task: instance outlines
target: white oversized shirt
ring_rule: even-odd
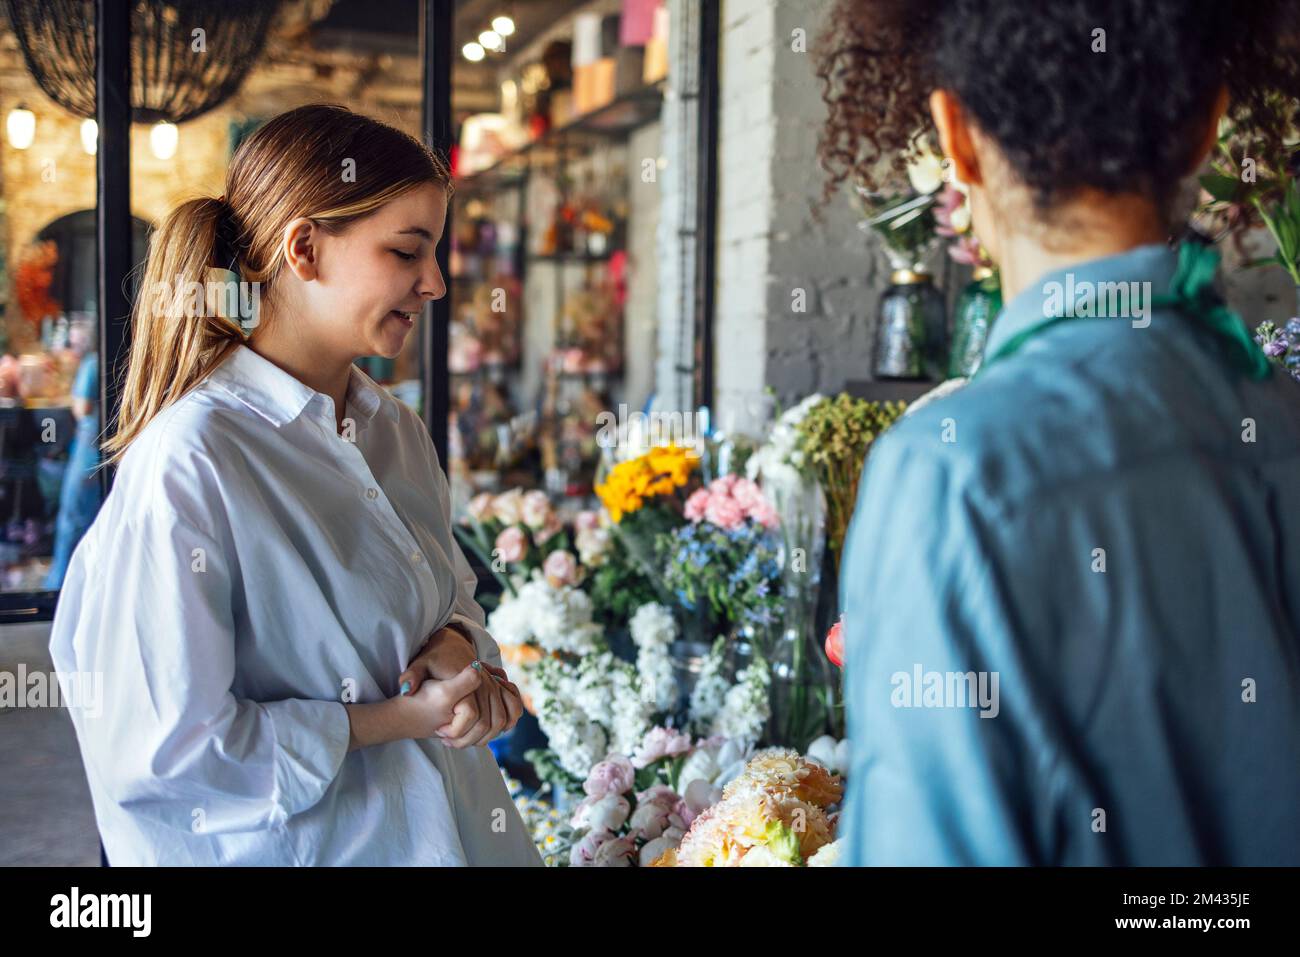
[[[54,620],[50,649],[66,698],[72,674],[102,675],[99,706],[70,708],[110,865],[381,865],[540,864],[488,748],[450,749],[436,739],[402,740],[348,752],[349,720],[342,701],[375,702],[398,694],[398,677],[430,634],[452,620],[468,627],[481,659],[500,665],[500,655],[474,599],[475,577],[451,535],[448,483],[420,417],[353,366],[345,413],[355,423],[355,442],[336,432],[333,402],[242,344],[199,387],[157,415],[130,446],[99,514],[73,554]]]

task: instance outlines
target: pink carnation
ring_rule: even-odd
[[[726,474],[713,480],[708,486],[709,490],[715,494],[730,495],[734,486],[740,477],[733,474]]]
[[[741,477],[735,482],[731,492],[732,498],[749,514],[766,501],[760,488],[751,480]]]
[[[762,525],[768,528],[775,528],[779,523],[779,517],[774,508],[764,500],[753,510],[748,513],[750,518]]]
[[[707,504],[705,512],[705,520],[726,530],[732,530],[742,524],[745,518],[745,513],[743,509],[734,499],[727,495],[714,494]]]
[[[704,519],[706,508],[711,498],[709,489],[701,488],[694,492],[686,501],[684,508],[685,517],[695,524]]]

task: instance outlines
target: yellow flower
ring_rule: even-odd
[[[672,445],[652,448],[641,456],[615,465],[608,474],[604,483],[597,485],[595,491],[615,524],[625,516],[641,508],[647,499],[663,495],[669,495],[688,481],[691,473],[698,464],[700,458],[691,450]]]

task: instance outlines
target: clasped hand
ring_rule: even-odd
[[[505,670],[480,661],[478,669],[471,664],[477,660],[475,649],[463,635],[453,629],[443,628],[433,634],[399,678],[399,686],[410,685],[403,695],[421,705],[421,729],[426,737],[436,737],[448,746],[459,749],[487,743],[515,726],[522,713],[522,699],[518,688],[508,680]]]

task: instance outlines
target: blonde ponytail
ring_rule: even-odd
[[[132,342],[115,433],[101,445],[105,464],[118,461],[130,443],[159,412],[198,386],[243,338],[223,317],[208,314],[206,295],[200,305],[195,297],[184,294],[193,282],[206,291],[218,253],[223,217],[229,215],[223,200],[203,197],[185,202],[170,213],[160,228],[151,235],[147,260],[132,314]]]

